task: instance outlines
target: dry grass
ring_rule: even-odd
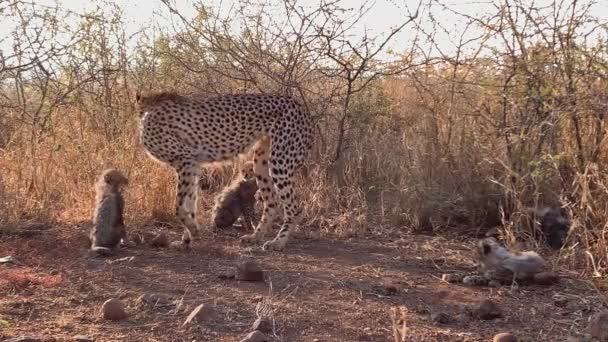
[[[604,289],[608,258],[608,176],[601,171],[608,167],[605,115],[608,86],[605,76],[608,58],[603,40],[587,41],[588,25],[601,23],[586,6],[576,11],[529,7],[525,1],[515,1],[515,7],[501,8],[496,15],[478,19],[484,28],[501,27],[499,32],[486,32],[490,37],[512,37],[497,47],[484,38],[471,42],[479,53],[420,61],[404,57],[390,65],[403,71],[392,75],[368,58],[363,75],[376,75],[372,81],[365,76],[352,80],[344,76],[354,72],[345,62],[353,52],[331,58],[314,44],[302,47],[297,66],[266,65],[264,60],[283,60],[294,35],[276,36],[276,49],[255,50],[261,46],[273,46],[260,37],[260,42],[248,44],[203,25],[195,31],[183,26],[153,41],[143,34],[135,49],[127,49],[119,10],[94,21],[85,21],[68,35],[85,39],[67,44],[61,52],[46,51],[45,64],[19,65],[15,59],[7,62],[10,68],[0,69],[0,170],[0,232],[14,232],[27,224],[77,224],[90,220],[95,176],[109,165],[125,171],[131,182],[126,192],[128,225],[137,228],[159,221],[179,229],[174,219],[175,178],[171,170],[148,159],[138,141],[135,89],[204,93],[252,91],[290,93],[304,101],[318,122],[317,144],[300,190],[305,209],[304,231],[319,231],[341,237],[400,234],[415,230],[432,230],[466,238],[478,235],[490,228],[499,227],[512,243],[537,244],[539,233],[523,211],[528,206],[555,205],[564,207],[573,221],[569,247],[560,252],[559,264],[590,276]],[[209,172],[210,192],[201,197],[202,225],[207,226],[210,196],[230,180],[237,167],[225,164]],[[18,33],[25,35],[41,23],[53,22],[51,13],[26,12],[21,2],[15,1],[15,8],[24,9],[25,20],[7,9],[4,15],[14,19],[27,30]],[[552,20],[538,20],[525,36],[507,13],[515,10],[533,17],[545,15]],[[238,52],[218,48],[225,39],[239,47]],[[196,46],[217,43],[205,58]],[[28,55],[36,47],[21,45],[15,55]],[[55,31],[43,44],[62,39]],[[411,46],[412,55],[423,53],[424,47]],[[264,25],[239,12],[252,25]],[[334,160],[337,146],[342,146],[339,160]],[[231,60],[242,55],[239,68]],[[258,27],[260,33],[271,29]]]
[[[447,120],[425,110],[425,98],[416,98],[417,93],[407,81],[387,79],[359,100],[371,99],[368,110],[379,112],[353,128],[358,138],[351,140],[341,160],[332,164],[322,156],[310,161],[302,193],[307,221],[304,226],[345,237],[412,229],[429,226],[436,230],[455,229],[467,235],[500,225],[513,240],[537,237],[522,210],[527,206],[550,204],[564,204],[573,219],[571,241],[576,247],[563,251],[564,263],[579,267],[585,249],[595,258],[588,263],[590,274],[603,274],[607,260],[605,231],[608,197],[606,177],[600,172],[602,159],[579,170],[565,161],[573,158],[567,150],[557,160],[551,155],[542,153],[533,165],[517,173],[509,167],[503,140],[467,118]],[[1,151],[0,166],[3,170],[0,195],[4,226],[17,226],[26,221],[74,223],[89,220],[94,195],[92,185],[98,172],[109,165],[125,171],[131,180],[127,193],[127,221],[132,226],[142,226],[153,221],[173,223],[174,176],[171,170],[150,160],[139,145],[136,114],[125,110],[126,123],[118,135],[108,138],[75,108],[67,106],[56,110],[52,134],[39,136],[33,146],[18,137]],[[210,185],[212,190],[217,190],[231,179],[237,167],[229,164],[211,169]],[[458,142],[446,144],[440,136],[447,131],[459,132],[451,139]],[[386,107],[374,109],[374,97],[382,97]],[[201,199],[203,209],[212,198],[208,196]],[[569,140],[564,126],[564,142]],[[467,106],[458,113],[470,111]],[[204,221],[208,212],[202,210]]]

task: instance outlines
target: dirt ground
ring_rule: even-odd
[[[392,307],[404,307],[406,311],[407,341],[491,341],[493,334],[512,331],[521,341],[564,341],[569,335],[581,331],[598,302],[598,294],[589,283],[565,273],[559,284],[551,286],[527,286],[515,291],[505,288],[470,287],[446,283],[440,279],[442,274],[471,269],[469,245],[432,236],[405,235],[396,239],[382,238],[334,240],[325,236],[318,240],[294,239],[285,252],[267,252],[239,245],[236,232],[225,232],[195,240],[191,251],[176,251],[154,248],[144,245],[122,250],[116,256],[103,259],[86,257],[82,236],[74,237],[74,226],[48,229],[30,237],[0,236],[0,256],[13,255],[20,263],[0,265],[0,340],[26,335],[36,336],[46,341],[73,340],[74,335],[86,335],[98,341],[238,341],[248,334],[256,317],[256,306],[270,310],[274,319],[274,333],[269,334],[273,341],[394,341],[390,313]],[[253,256],[266,273],[266,282],[248,282],[218,278],[220,274],[234,265],[240,256]],[[503,318],[487,321],[473,319],[466,314],[463,306],[477,303],[484,298],[489,298],[499,304],[505,314]],[[122,299],[130,316],[119,322],[104,321],[99,314],[101,303],[112,297]],[[183,322],[191,309],[202,303],[214,306],[215,317],[208,322],[184,326]],[[180,304],[145,308],[138,305],[137,298],[144,293],[164,295]],[[451,316],[448,323],[435,325],[429,317],[438,311]],[[387,281],[396,284],[397,292],[388,296],[383,285]],[[178,238],[179,231],[174,231],[171,238]]]

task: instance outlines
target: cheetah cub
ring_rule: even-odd
[[[480,267],[480,271],[485,279],[491,280],[495,280],[501,283],[505,283],[509,281],[513,284],[518,280],[532,280],[536,274],[543,272],[546,264],[543,258],[534,251],[527,251],[519,253],[513,253],[506,248],[502,246],[493,238],[487,238],[479,241],[478,243],[475,257]]]
[[[253,169],[254,165],[253,162],[248,162],[243,165],[238,176],[227,186],[222,191],[215,199],[215,204],[212,213],[212,219],[216,228],[223,229],[231,226],[240,217],[244,229],[249,230],[253,230],[252,222],[255,212],[256,193],[258,189]]]
[[[94,255],[106,256],[111,255],[112,251],[122,240],[123,244],[128,244],[123,218],[124,206],[124,199],[121,191],[124,186],[128,185],[128,180],[123,173],[115,169],[105,169],[99,177],[95,185],[96,195],[96,204],[93,217],[93,226],[90,232],[90,252]]]
[[[541,285],[550,285],[558,281],[557,275],[545,271],[546,262],[539,254],[533,251],[528,251],[517,253],[513,253],[498,243],[493,237],[480,240],[477,245],[475,251],[474,258],[478,265],[478,272],[474,272],[462,274],[444,274],[443,279],[451,283],[464,283],[465,285],[492,286],[497,286],[510,284],[513,288],[517,281],[523,281],[530,282]]]

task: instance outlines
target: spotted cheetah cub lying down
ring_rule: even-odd
[[[486,238],[479,241],[476,247],[474,258],[479,266],[479,271],[472,274],[445,274],[442,279],[452,283],[461,282],[467,285],[493,286],[497,286],[509,284],[513,286],[517,281],[530,282],[543,285],[549,285],[557,282],[557,277],[549,272],[545,272],[546,262],[539,254],[533,251],[528,251],[517,253],[513,253],[501,245],[493,238]]]
[[[221,229],[228,228],[240,218],[242,226],[246,230],[253,230],[252,222],[254,217],[255,211],[256,193],[258,189],[253,169],[254,165],[252,162],[248,162],[243,165],[238,176],[226,187],[222,191],[215,199],[215,204],[212,213],[212,219],[215,227]]]

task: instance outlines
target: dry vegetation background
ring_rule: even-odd
[[[433,0],[409,4],[410,8],[394,3],[404,15],[402,25],[379,37],[354,35],[353,24],[375,19],[365,15],[371,3],[346,12],[347,1],[326,1],[317,6],[303,9],[294,1],[242,1],[227,14],[197,2],[194,19],[179,11],[171,0],[163,0],[163,15],[171,25],[142,27],[136,34],[127,34],[123,10],[113,2],[100,2],[99,9],[86,13],[74,13],[57,6],[45,6],[26,1],[0,0],[0,22],[14,25],[14,31],[1,39],[11,47],[0,54],[0,232],[11,233],[29,222],[70,223],[89,219],[93,198],[92,183],[103,167],[112,165],[125,170],[130,178],[127,219],[133,227],[155,220],[173,220],[174,180],[171,171],[151,161],[139,147],[134,99],[136,91],[169,90],[207,95],[224,93],[255,92],[291,94],[304,102],[318,123],[317,143],[308,170],[304,198],[306,210],[304,229],[321,230],[324,234],[355,235],[431,228],[468,236],[500,225],[508,236],[525,239],[538,235],[521,213],[526,206],[562,205],[573,220],[570,247],[562,251],[564,264],[585,262],[588,275],[603,276],[608,264],[608,197],[606,119],[608,107],[608,78],[607,18],[596,18],[592,1],[546,1],[536,5],[526,0],[498,0],[487,15],[471,17]],[[465,21],[457,33],[433,17],[439,10]],[[232,176],[232,166],[210,171],[211,186],[218,188]],[[392,55],[386,51],[399,32],[407,32],[407,38]],[[449,52],[437,43],[436,36],[449,32],[454,39]]]

